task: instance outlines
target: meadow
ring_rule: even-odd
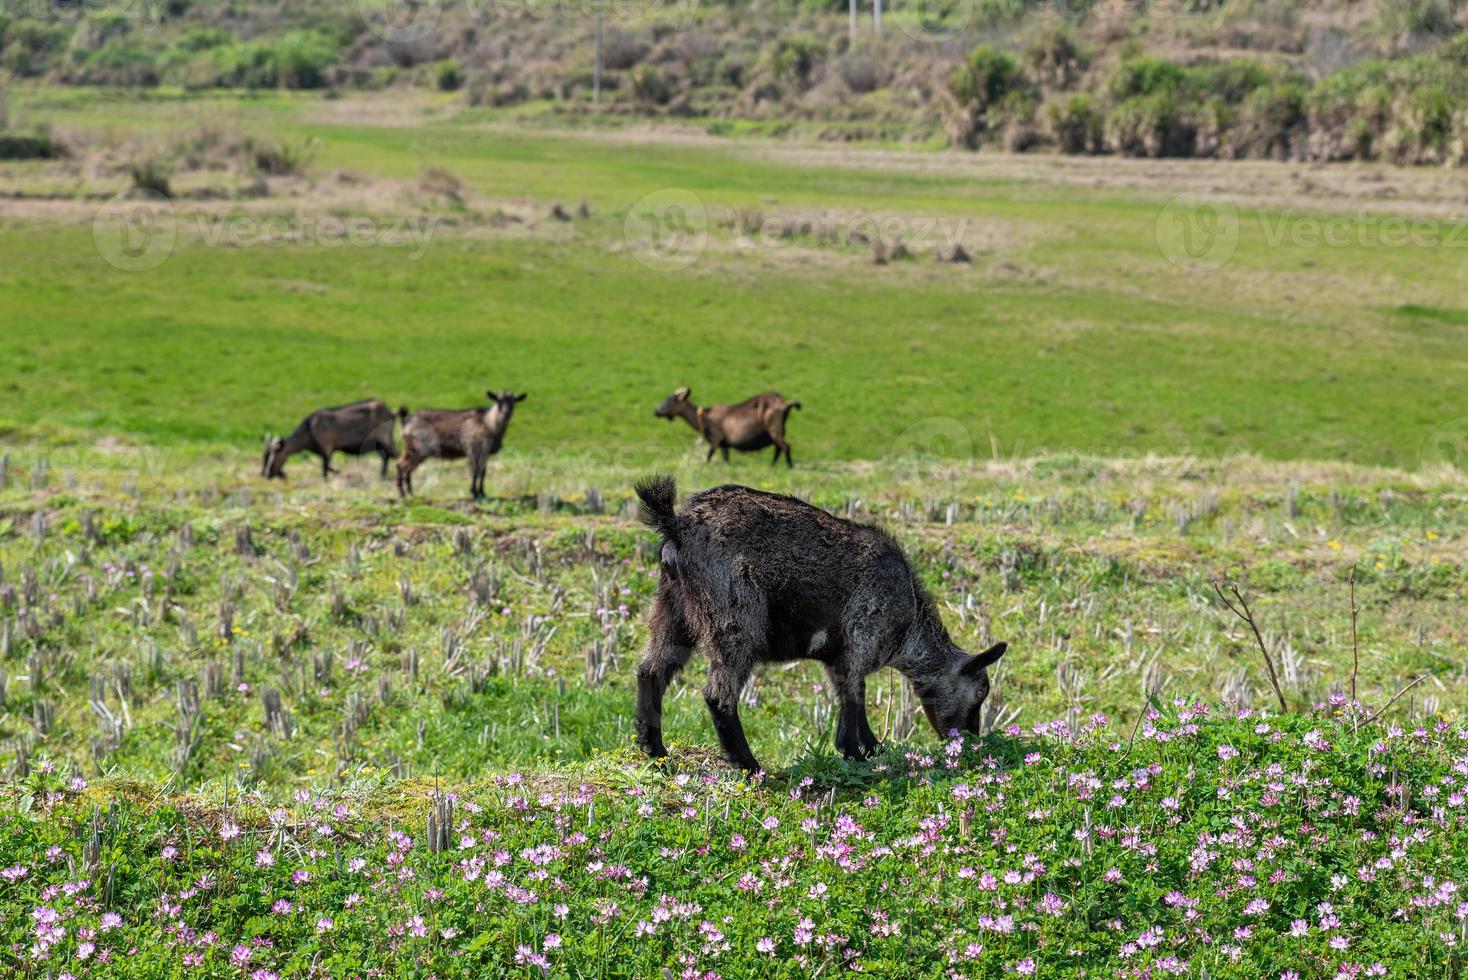
[[[0,165],[0,299],[0,797],[0,963],[25,976],[804,976],[853,968],[874,976],[1459,976],[1464,929],[1467,518],[1462,268],[1449,242],[1458,177],[1386,169],[1052,162],[718,140],[686,129],[575,131],[442,104],[265,97],[134,98],[33,89],[16,104],[84,147],[81,160]],[[674,472],[684,494],[728,480],[793,494],[896,535],[966,649],[1007,639],[980,737],[940,738],[890,671],[868,686],[881,755],[859,762],[837,756],[825,675],[812,663],[760,670],[740,709],[765,775],[748,780],[718,760],[697,657],[667,699],[668,761],[650,764],[631,745],[632,675],[658,570],[653,538],[632,515],[631,483],[654,470]],[[486,386],[528,391],[476,505],[461,464],[430,463],[405,503],[364,459],[324,482],[313,460],[293,459],[285,484],[258,479],[260,438],[322,405],[369,393],[412,406],[472,404]],[[704,404],[774,387],[805,405],[789,422],[796,468],[770,468],[767,454],[707,465],[690,429],[652,418],[652,408],[679,383]],[[119,160],[183,144],[171,175],[178,240],[155,268],[131,273],[106,262],[92,218],[130,180]],[[427,249],[210,243],[207,222],[299,216],[436,221]],[[888,260],[822,225],[869,217],[911,239],[921,223],[962,217],[970,263]],[[1170,237],[1169,200],[1193,193],[1240,220],[1229,256],[1205,269]],[[693,192],[705,208],[704,243],[694,256],[645,242],[638,201],[669,188]],[[208,129],[312,148],[304,172],[261,177]],[[1220,603],[1215,585],[1238,585],[1261,635]],[[1376,233],[1399,219],[1439,238],[1387,245]],[[1312,244],[1301,228],[1350,229],[1345,245]],[[1262,642],[1279,672],[1281,712],[1258,649]]]
[[[96,168],[38,162],[5,165],[4,180],[23,199],[8,210],[0,275],[7,302],[3,419],[22,424],[56,423],[138,433],[152,440],[250,438],[291,425],[312,408],[371,393],[413,407],[454,406],[492,386],[530,391],[516,442],[578,450],[670,445],[647,425],[652,408],[681,383],[706,404],[773,388],[803,402],[797,460],[879,459],[920,422],[951,418],[964,432],[953,452],[1022,457],[1063,449],[1101,456],[1251,451],[1274,459],[1336,459],[1417,469],[1433,432],[1462,418],[1462,228],[1453,217],[1464,178],[1359,167],[1320,168],[1308,175],[1249,163],[1233,178],[1222,163],[1155,164],[1131,186],[1102,186],[1102,161],[1067,163],[1051,174],[1035,165],[915,153],[825,152],[670,135],[660,144],[635,136],[518,129],[429,101],[417,108],[276,97],[131,100],[38,90],[16,101],[18,114],[80,133],[103,156]],[[134,274],[98,262],[91,221],[102,201],[128,186],[122,159],[177,142],[251,131],[314,148],[306,177],[262,178],[274,190],[259,199],[238,196],[248,176],[212,166],[176,176],[179,241],[161,266]],[[436,219],[429,249],[212,245],[196,220],[298,218]],[[685,269],[650,260],[634,206],[649,195],[686,191],[702,204],[706,243]],[[1217,206],[1236,216],[1226,263],[1194,269],[1175,230],[1177,196],[1191,207]],[[851,229],[877,222],[914,245],[914,259],[873,268],[868,250],[800,230],[821,221]],[[944,228],[969,250],[973,263],[943,266],[917,244],[941,245]],[[432,165],[463,184],[453,200],[424,190],[421,171]],[[554,201],[570,209],[585,200],[592,216],[562,223],[545,217]],[[754,212],[766,226],[740,234],[725,225]],[[1402,241],[1382,232],[1408,219],[1417,231]]]

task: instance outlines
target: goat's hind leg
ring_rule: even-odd
[[[704,690],[704,696],[725,756],[730,763],[752,773],[761,768],[750,748],[738,712],[739,697],[752,672],[754,665],[760,658],[747,633],[736,628],[711,640],[709,677]]]
[[[667,687],[694,652],[694,639],[677,609],[681,598],[676,585],[665,571],[660,581],[650,620],[650,635],[647,649],[637,668],[638,688],[635,716],[635,726],[638,744],[649,757],[660,758],[668,754],[662,738],[662,700]]]

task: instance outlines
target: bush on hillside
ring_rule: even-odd
[[[171,163],[160,156],[149,156],[131,162],[128,167],[129,177],[134,188],[158,194],[165,197],[171,196],[170,180],[173,168]]]
[[[0,34],[0,68],[15,75],[33,77],[44,73],[67,48],[70,36],[69,25],[60,21],[46,21],[28,18],[19,18],[6,22]]]
[[[1162,95],[1177,98],[1189,85],[1189,72],[1184,66],[1168,59],[1144,56],[1135,56],[1123,60],[1115,70],[1107,86],[1110,97],[1119,104],[1131,99]]]
[[[816,68],[825,57],[827,52],[826,46],[817,39],[808,35],[799,34],[774,40],[764,51],[763,63],[770,76],[778,82],[796,84],[803,89],[809,85]]]
[[[632,94],[637,101],[645,105],[660,106],[669,102],[673,93],[673,88],[666,74],[660,69],[650,64],[642,64],[633,69],[630,76]]]
[[[1070,154],[1092,154],[1101,152],[1104,148],[1104,115],[1095,97],[1087,93],[1076,93],[1046,104],[1043,113],[1045,127],[1050,138],[1061,151]]]
[[[1189,107],[1177,93],[1165,89],[1146,95],[1136,95],[1121,102],[1107,116],[1105,130],[1108,145],[1125,155],[1158,158],[1193,156],[1197,141],[1197,128],[1187,111]]]
[[[1012,55],[991,45],[983,45],[973,50],[964,62],[949,75],[948,90],[954,109],[949,120],[950,141],[958,145],[972,145],[976,139],[997,125],[1002,119],[1004,106],[1016,107],[1015,97],[1031,87],[1019,63]]]
[[[441,91],[456,91],[462,86],[462,76],[457,62],[450,59],[440,63],[435,72],[435,81],[437,89]]]
[[[1090,49],[1079,42],[1068,25],[1048,27],[1026,45],[1024,55],[1029,70],[1040,85],[1053,89],[1067,90],[1074,86],[1089,66],[1093,57]]]
[[[1239,111],[1236,123],[1226,138],[1227,155],[1233,157],[1285,159],[1295,154],[1305,133],[1307,88],[1300,82],[1292,81],[1260,87],[1249,93]]]

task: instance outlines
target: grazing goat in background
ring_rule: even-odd
[[[310,451],[321,458],[323,479],[331,475],[330,458],[336,452],[359,456],[375,452],[381,457],[381,477],[386,478],[388,462],[399,454],[393,436],[394,414],[382,399],[368,399],[348,404],[317,410],[305,418],[292,434],[284,438],[266,436],[261,475],[266,478],[285,478],[284,464],[290,456],[303,451]],[[406,407],[399,411],[406,416]]]
[[[933,604],[895,541],[881,530],[840,519],[795,498],[727,485],[697,493],[675,513],[676,485],[671,477],[656,477],[638,484],[642,521],[659,532],[662,541],[660,577],[651,616],[649,646],[637,669],[636,731],[640,747],[653,758],[666,755],[661,724],[663,695],[670,681],[701,645],[710,661],[704,696],[728,761],[751,772],[758,769],[738,715],[738,698],[756,663],[810,658],[824,663],[840,703],[835,745],[847,757],[865,757],[878,746],[865,707],[865,677],[889,665],[909,679],[931,723],[940,736],[956,730],[979,734],[982,705],[990,690],[987,669],[1006,652],[1004,642],[972,656],[953,644]]]
[[[413,493],[412,474],[423,461],[431,458],[468,460],[471,477],[471,498],[478,500],[485,496],[483,486],[488,457],[500,451],[515,405],[527,398],[526,394],[500,393],[490,390],[485,393],[494,403],[490,406],[457,410],[421,410],[406,418],[403,424],[403,453],[397,465],[397,486],[401,497]]]
[[[777,463],[783,450],[789,468],[794,466],[785,435],[785,423],[790,410],[801,408],[801,403],[788,401],[776,392],[762,393],[733,406],[719,405],[700,407],[691,402],[689,387],[679,387],[654,412],[655,416],[671,421],[675,416],[684,418],[709,444],[706,461],[712,459],[715,451],[721,451],[725,461],[729,461],[729,450],[758,451],[773,444],[776,448],[772,464]]]

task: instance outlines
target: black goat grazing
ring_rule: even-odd
[[[885,666],[892,666],[910,681],[932,725],[941,736],[953,730],[979,733],[981,707],[990,690],[987,669],[1006,652],[1002,642],[975,656],[953,644],[931,600],[895,541],[879,529],[843,520],[794,498],[728,485],[695,494],[675,513],[676,486],[671,477],[655,477],[637,485],[642,520],[661,534],[661,571],[650,624],[649,646],[639,665],[636,727],[639,744],[652,757],[665,756],[660,711],[666,687],[700,644],[711,661],[704,696],[728,761],[751,772],[758,769],[738,716],[738,697],[757,662],[815,658],[825,665],[840,703],[835,745],[848,757],[865,757],[878,746],[865,714],[865,677]]]
[[[323,479],[331,475],[330,458],[336,452],[360,456],[375,452],[382,458],[381,477],[386,478],[388,463],[399,454],[393,437],[395,416],[382,399],[367,399],[361,401],[317,410],[305,418],[291,435],[284,437],[266,437],[261,476],[285,479],[284,464],[290,456],[303,451],[312,452],[321,458]],[[406,416],[408,410],[404,406],[399,413]]]

